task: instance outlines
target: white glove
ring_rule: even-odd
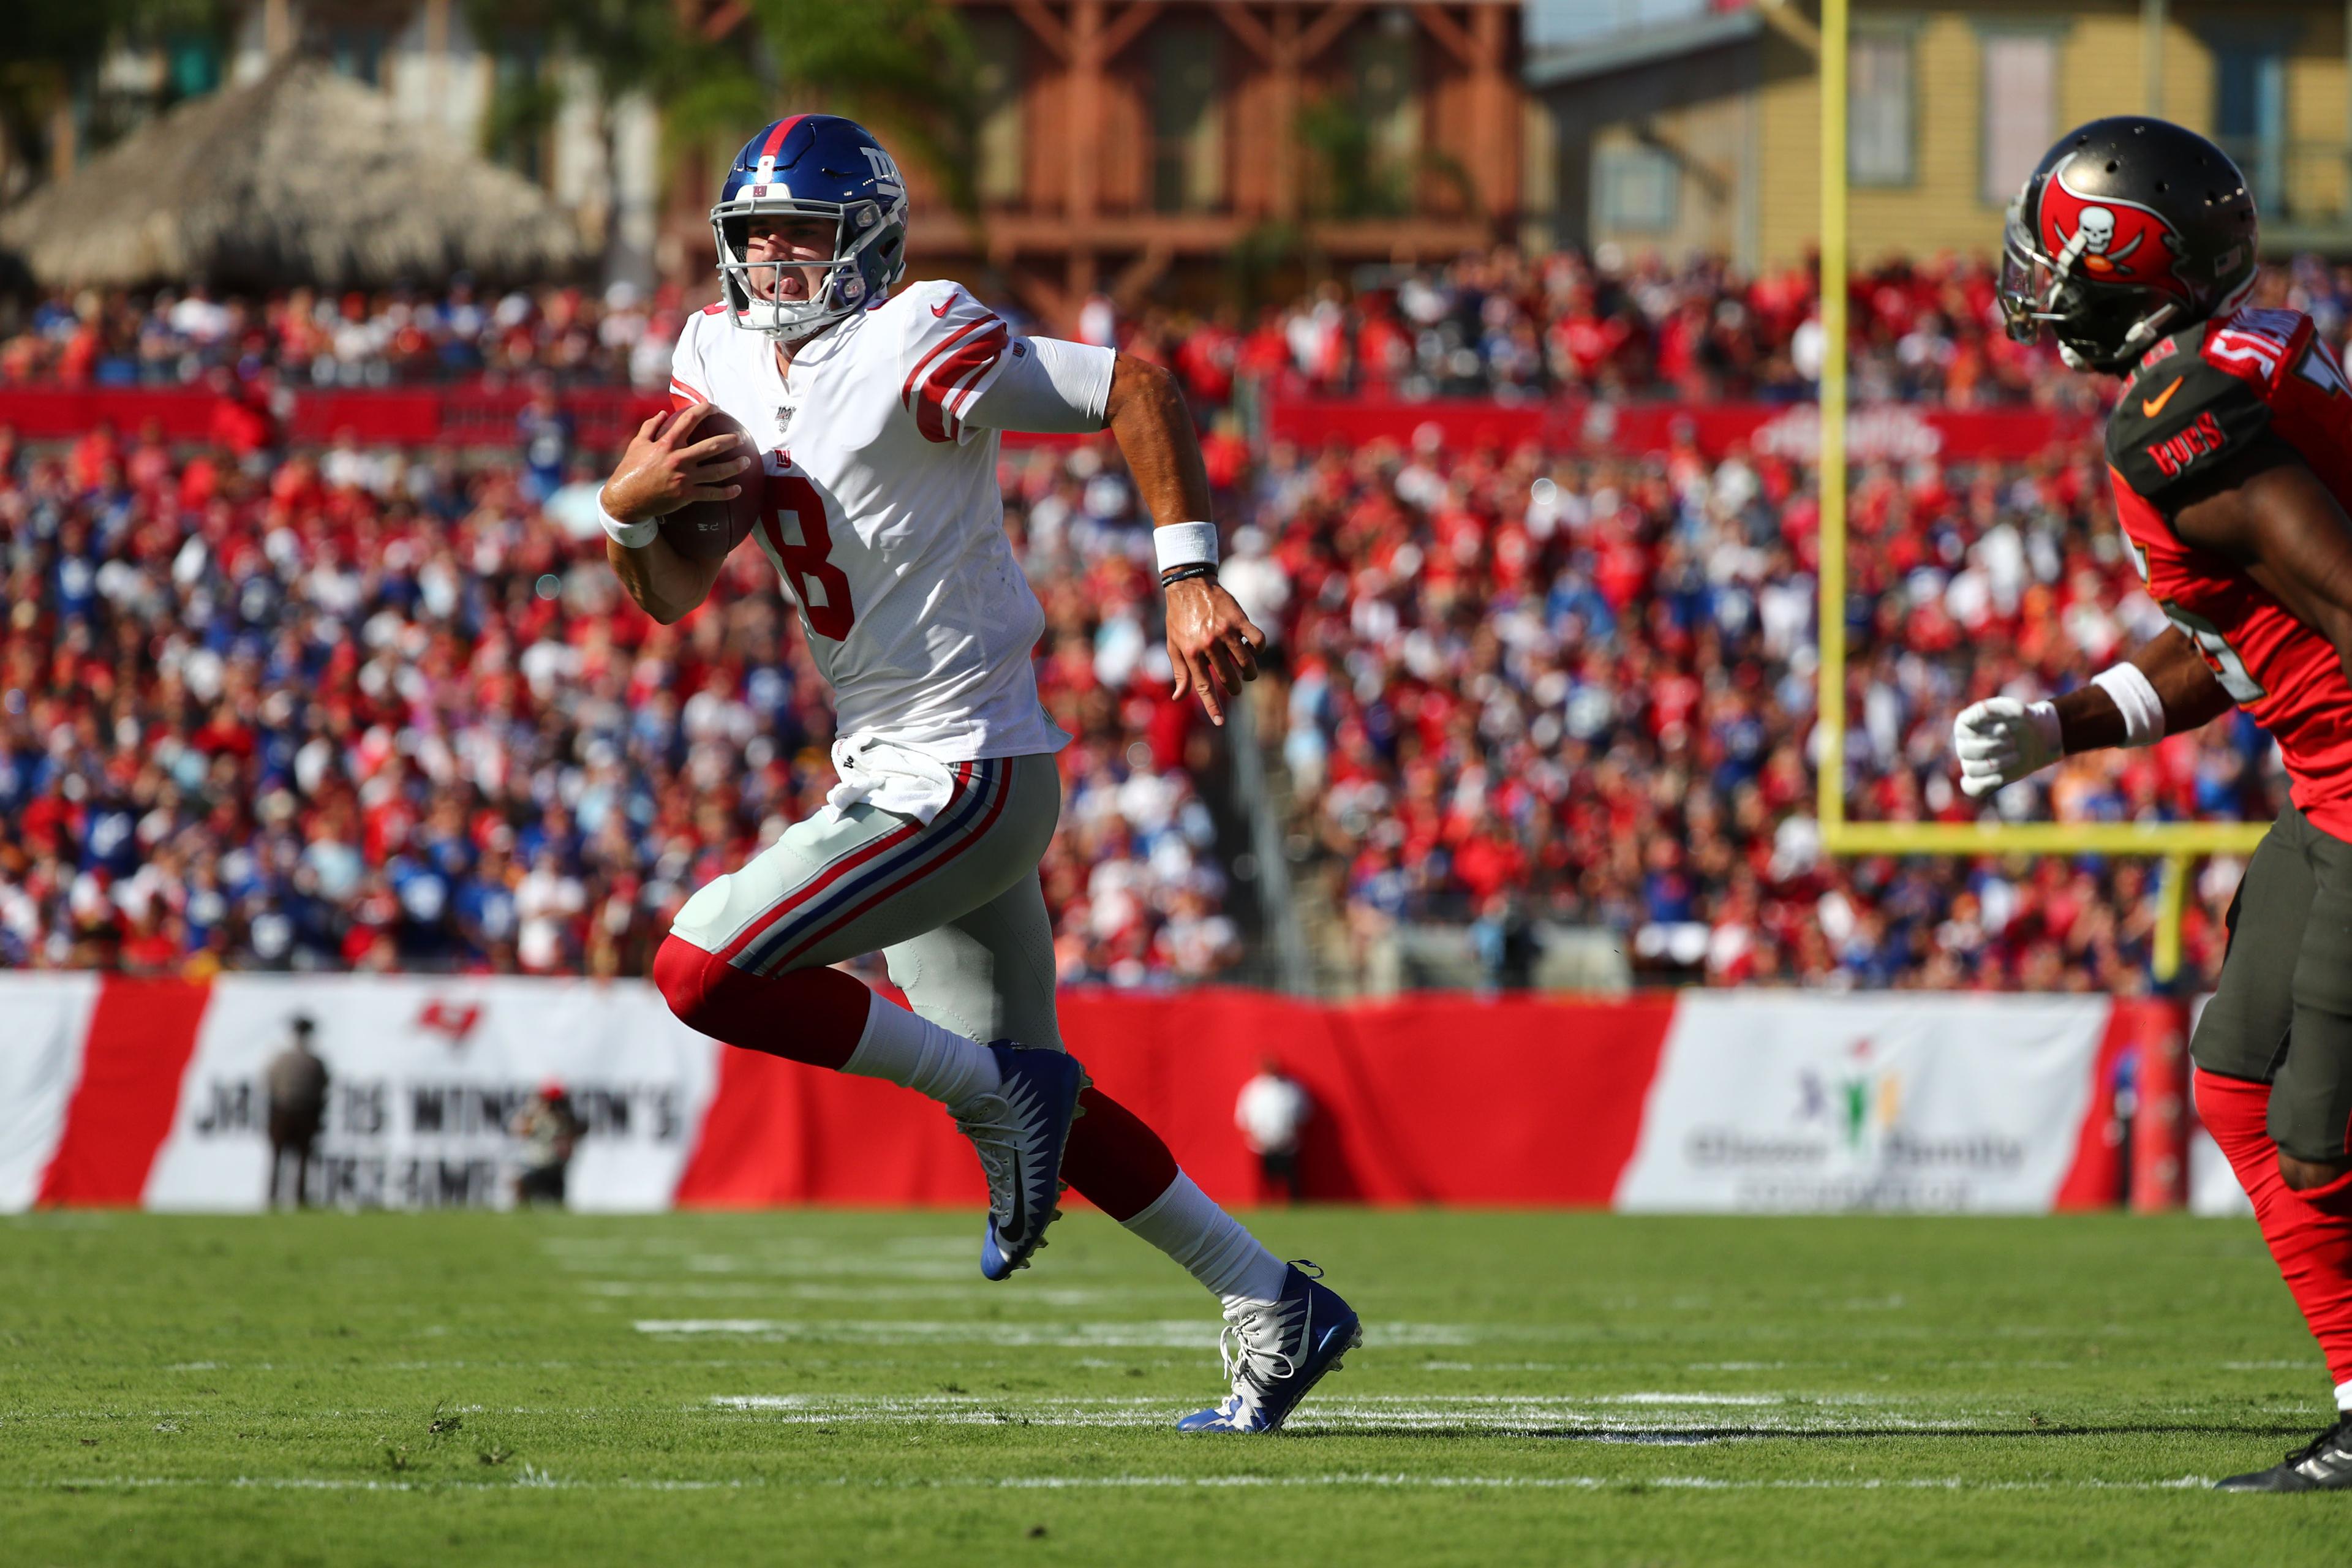
[[[2042,700],[2029,705],[2010,698],[1994,698],[1973,704],[1958,715],[1954,726],[1954,748],[1960,763],[1961,788],[1970,798],[1981,798],[2059,760],[2063,753],[2059,721],[2053,702]]]

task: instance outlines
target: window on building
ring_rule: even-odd
[[[328,33],[327,52],[333,68],[340,74],[373,87],[382,85],[382,65],[389,37],[384,27],[358,24],[348,24],[332,26]]]
[[[2259,211],[2266,216],[2281,212],[2285,182],[2286,88],[2284,49],[2274,42],[2237,40],[2221,45],[2215,50],[2216,129],[2219,143],[2241,165]]]
[[[1014,17],[997,13],[970,16],[968,24],[977,58],[976,82],[979,113],[975,142],[974,194],[982,204],[991,205],[1017,205],[1024,193],[1024,121],[1022,95],[1024,41],[1023,26]]]
[[[1913,41],[1907,32],[1858,33],[1853,38],[1849,55],[1848,179],[1856,185],[1901,186],[1914,183],[1914,123],[1916,111]]]
[[[1645,143],[1606,145],[1594,151],[1595,226],[1605,231],[1643,234],[1662,233],[1675,228],[1678,215],[1681,173],[1677,160],[1666,150]]]
[[[1211,211],[1221,205],[1224,195],[1224,144],[1222,105],[1218,89],[1221,30],[1210,22],[1187,19],[1163,26],[1152,34],[1150,45],[1152,205],[1164,213]]]
[[[1979,199],[1990,205],[2005,206],[2016,195],[2056,135],[2055,113],[2059,72],[2059,38],[2048,32],[1989,33],[1983,37],[1981,48],[1980,155]]]
[[[214,91],[221,85],[223,62],[221,43],[216,37],[200,34],[173,33],[167,35],[163,45],[168,63],[167,96],[174,100],[196,97]]]

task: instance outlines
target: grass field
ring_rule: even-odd
[[[1097,1215],[1066,1219],[1036,1269],[1003,1287],[978,1279],[971,1216],[832,1212],[620,1218],[469,1215],[208,1218],[56,1213],[0,1220],[0,1563],[2319,1563],[2352,1553],[2352,1498],[2216,1496],[2200,1480],[2270,1462],[2325,1423],[2326,1376],[2249,1223],[2151,1218],[1713,1220],[1572,1215],[1300,1212],[1259,1216],[1271,1243],[1318,1258],[1365,1316],[1369,1342],[1275,1439],[1181,1438],[1165,1423],[1218,1393],[1208,1299]]]

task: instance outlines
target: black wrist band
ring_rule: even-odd
[[[1204,578],[1213,579],[1216,574],[1216,568],[1213,563],[1196,563],[1172,569],[1161,575],[1160,581],[1163,590],[1178,583],[1188,580]]]

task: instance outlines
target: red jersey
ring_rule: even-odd
[[[2107,428],[2106,445],[2120,523],[2143,581],[2169,620],[2196,645],[2223,688],[2279,743],[2298,809],[2331,836],[2352,841],[2352,688],[2334,647],[2229,561],[2182,543],[2167,518],[2193,483],[2268,429],[2292,446],[2348,510],[2352,510],[2352,394],[2335,354],[2317,338],[2310,317],[2287,310],[2248,310],[2190,327],[2154,345],[2129,377]]]

